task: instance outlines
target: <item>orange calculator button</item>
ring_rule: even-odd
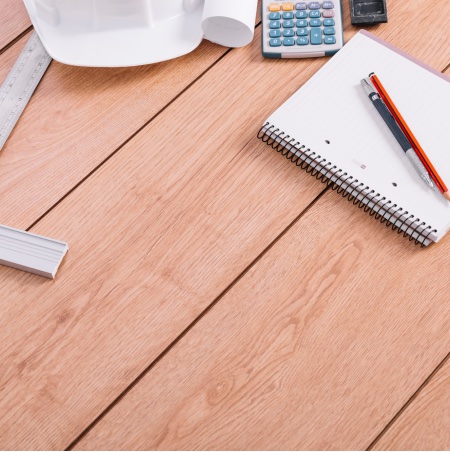
[[[272,12],[280,11],[280,5],[278,4],[270,4],[269,7],[269,11]]]
[[[290,11],[294,10],[294,4],[292,3],[283,3],[282,7],[283,11]]]

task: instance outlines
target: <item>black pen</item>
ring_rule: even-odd
[[[430,188],[434,189],[434,184],[428,172],[417,155],[408,139],[405,135],[385,104],[376,91],[369,79],[364,78],[361,81],[362,86],[378,112],[402,148],[408,158],[420,176]]]

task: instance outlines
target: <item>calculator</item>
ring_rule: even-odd
[[[281,0],[262,0],[262,53],[265,58],[295,58],[316,57],[332,55],[344,46],[341,0],[315,2],[288,2]]]

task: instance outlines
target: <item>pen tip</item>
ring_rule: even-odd
[[[443,195],[449,202],[450,200],[450,194],[447,190],[447,192],[444,192]]]
[[[424,180],[429,187],[435,191],[435,187],[433,182],[429,176],[428,174],[421,174],[422,179]]]

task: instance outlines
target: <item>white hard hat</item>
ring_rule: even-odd
[[[129,66],[153,63],[170,59],[189,53],[199,45],[203,37],[202,24],[203,0],[24,0],[27,9],[33,24],[47,51],[55,60],[71,65],[100,67]]]

